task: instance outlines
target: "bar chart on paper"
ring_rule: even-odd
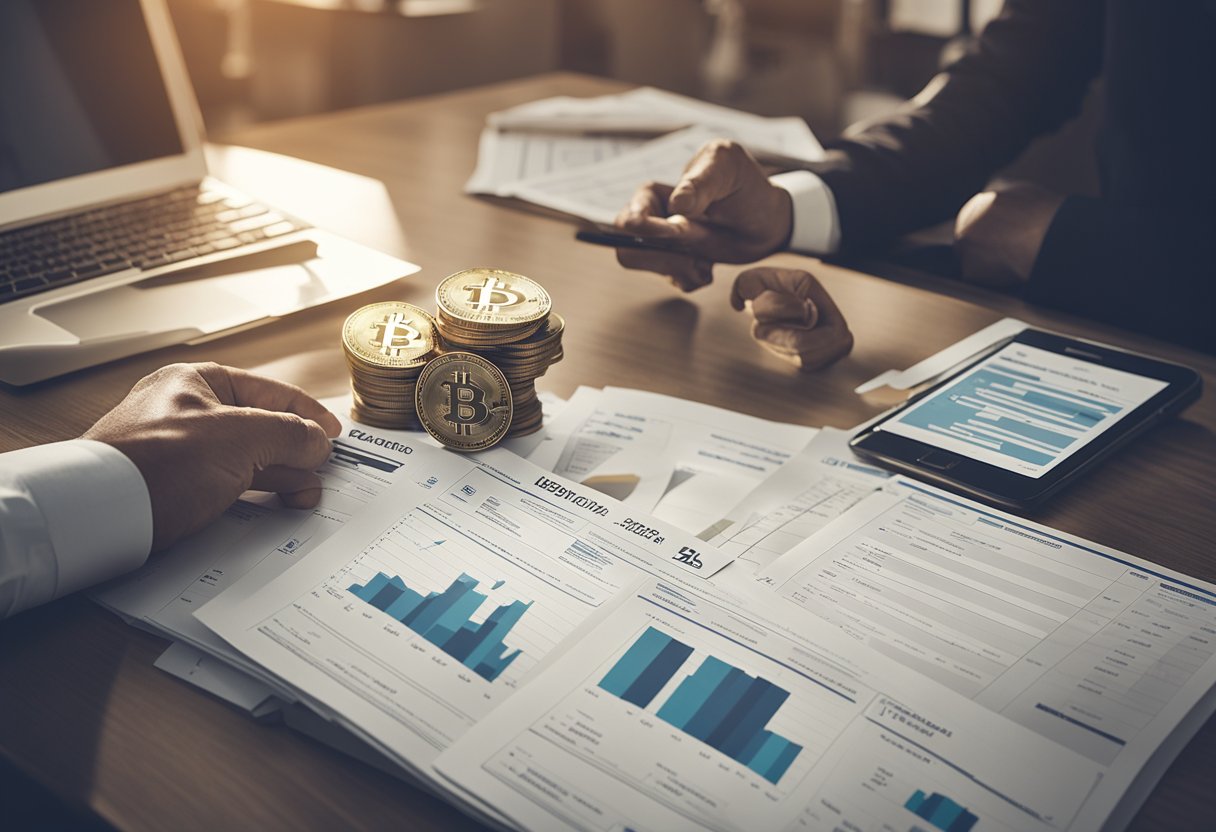
[[[921,790],[916,790],[905,803],[904,807],[943,832],[969,832],[978,820],[977,816],[948,797],[937,792],[927,795]]]
[[[347,589],[362,600],[411,629],[491,683],[522,653],[520,649],[509,649],[503,642],[531,605],[517,600],[499,606],[479,624],[472,618],[489,596],[476,590],[480,582],[463,572],[442,592],[431,591],[424,596],[406,585],[400,577],[379,572],[365,584],[353,584]],[[504,582],[499,580],[491,587],[498,590]]]
[[[489,538],[486,531],[465,526],[464,521],[437,503],[419,507],[396,522],[327,580],[328,593],[343,607],[344,614],[367,619],[375,627],[356,644],[358,653],[409,674],[412,680],[421,672],[413,663],[424,655],[442,656],[477,684],[474,699],[485,694],[482,681],[504,688],[514,688],[586,613],[584,603],[488,551],[481,541]],[[428,672],[439,668],[438,663],[427,661]],[[430,652],[416,649],[426,644]]]
[[[813,655],[773,631],[748,631],[756,639],[744,644],[737,630],[722,629],[711,616],[693,620],[638,596],[580,642],[577,661],[568,657],[551,666],[554,674],[565,672],[564,692],[486,761],[486,771],[541,805],[560,807],[563,814],[585,817],[585,828],[609,828],[612,811],[623,812],[622,825],[650,828],[702,828],[725,832],[785,827],[772,818],[793,818],[807,804],[818,764],[863,713],[854,688],[840,688],[807,669]],[[646,810],[624,805],[602,813],[602,796],[623,788],[688,822],[643,822]],[[939,780],[908,780],[899,802],[914,789]],[[893,810],[910,818],[899,803]]]
[[[789,692],[761,677],[750,675],[713,655],[706,657],[694,672],[685,677],[657,710],[660,719],[714,748],[774,784],[778,783],[802,749],[800,745],[764,728],[789,697]],[[599,683],[600,688],[638,707],[647,708],[691,656],[693,648],[650,626],[631,646]]]

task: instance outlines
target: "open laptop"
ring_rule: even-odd
[[[163,0],[1,0],[0,5],[0,381],[22,385],[158,347],[206,340],[391,282],[417,271],[417,267],[321,230],[236,192],[206,175],[201,118]]]

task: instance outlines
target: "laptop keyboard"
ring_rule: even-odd
[[[91,278],[133,268],[146,270],[209,254],[227,251],[309,227],[242,196],[194,187],[185,187],[144,199],[109,206],[0,233],[0,303]]]

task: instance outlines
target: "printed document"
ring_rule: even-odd
[[[714,523],[766,478],[799,452],[816,433],[816,428],[775,422],[695,402],[643,391],[609,387],[600,392],[580,387],[556,421],[547,428],[547,436],[529,456],[529,460],[558,474],[588,485],[694,534]]]
[[[823,427],[803,450],[775,471],[722,519],[705,530],[701,537],[734,558],[732,565],[719,576],[733,580],[743,577],[749,578],[769,565],[787,551],[813,535],[831,521],[883,486],[891,476],[889,472],[858,460],[848,447],[849,432]]]
[[[566,133],[534,132],[508,132],[486,127],[480,137],[477,167],[465,187],[465,192],[506,196],[514,183],[570,170],[612,158],[646,143],[647,139],[626,137],[588,136]]]
[[[594,222],[610,225],[640,186],[649,181],[673,185],[678,182],[686,166],[700,147],[710,140],[722,137],[723,131],[700,126],[694,126],[662,137],[599,162],[505,185],[497,191],[502,195],[517,197],[541,206]]]
[[[766,118],[651,88],[640,88],[623,94],[588,98],[558,97],[532,102],[491,115],[480,139],[477,168],[465,187],[466,192],[512,196],[516,184],[593,165],[638,148],[652,138],[696,125],[706,129],[706,136],[736,140],[756,153],[809,160],[822,158],[823,149],[803,120],[795,118]],[[691,156],[690,152],[674,170],[677,175]],[[628,183],[630,193],[644,180]]]
[[[502,195],[515,197],[580,218],[610,226],[639,187],[648,181],[676,185],[688,162],[701,146],[717,136],[715,131],[700,126],[688,128],[649,142],[637,148],[597,163],[510,184],[501,190]]]
[[[738,830],[826,829],[1057,830],[1097,828],[1077,821],[1101,776],[1099,765],[988,711],[928,679],[890,662],[832,627],[763,592],[733,596],[645,580],[587,624],[576,643],[537,675],[524,696],[511,698],[440,757],[435,768],[462,790],[462,796],[508,816],[519,828],[597,830]]]
[[[791,117],[768,118],[653,88],[643,87],[622,94],[587,98],[560,97],[533,102],[491,115],[486,122],[498,130],[595,136],[660,135],[693,126],[702,126],[720,137],[735,140],[754,151],[813,161],[823,158],[823,148],[803,120]]]
[[[632,511],[600,493],[555,477],[503,449],[467,456],[428,447],[413,448],[410,477],[399,479],[324,544],[305,555],[297,565],[234,608],[203,607],[196,617],[322,713],[326,713],[415,773],[523,684],[576,626],[644,572],[697,583],[727,565],[727,558],[686,533]]]
[[[136,623],[224,659],[261,678],[266,675],[194,619],[194,612],[222,594],[224,605],[232,605],[283,572],[359,512],[399,476],[410,476],[412,447],[434,442],[423,434],[368,428],[343,420],[342,434],[334,440],[332,456],[317,472],[322,481],[322,499],[315,509],[303,511],[284,509],[270,496],[261,503],[239,500],[208,528],[149,560],[143,568],[101,589],[93,596],[100,604]]]
[[[1169,737],[1175,752],[1184,740],[1178,725],[1199,705],[1209,713],[1215,701],[1206,696],[1216,680],[1216,587],[1127,555],[902,478],[898,478],[773,563],[760,579],[778,594],[821,617],[893,660],[936,680],[993,711],[1106,767],[1095,801],[1108,812],[1144,769],[1139,785],[1142,799],[1173,756],[1161,748]],[[1126,820],[1137,807],[1119,813]]]
[[[154,666],[222,700],[258,719],[278,711],[279,703],[274,689],[222,659],[217,658],[184,642],[174,642],[154,661]]]

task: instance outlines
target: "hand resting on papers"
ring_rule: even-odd
[[[86,432],[83,438],[104,442],[123,452],[138,468],[148,486],[153,520],[153,551],[158,551],[213,521],[246,489],[277,492],[289,508],[312,508],[320,498],[320,479],[314,472],[330,454],[330,439],[341,430],[337,418],[298,387],[234,368],[208,363],[171,365],[157,370],[137,383],[124,400]]]

